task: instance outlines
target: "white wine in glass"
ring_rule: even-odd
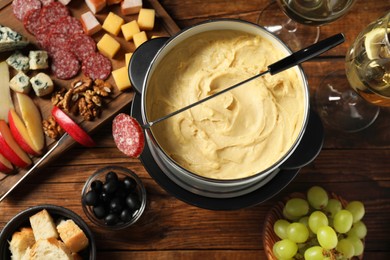
[[[274,0],[261,11],[257,20],[257,23],[276,35],[290,47],[294,52],[318,41],[320,37],[320,26],[330,23],[338,19],[349,11],[357,0]],[[281,8],[283,12],[279,12]]]

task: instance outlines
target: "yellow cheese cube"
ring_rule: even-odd
[[[133,53],[126,53],[125,55],[126,67],[128,68],[131,57],[132,57]]]
[[[129,78],[128,71],[127,67],[123,67],[112,71],[112,75],[117,86],[120,91],[121,89],[121,91],[130,87],[131,87],[131,84]]]
[[[137,48],[143,43],[147,41],[147,36],[145,32],[146,31],[141,31],[141,32],[134,35],[133,36],[133,40],[136,48]]]
[[[110,12],[104,21],[103,25],[102,27],[108,32],[116,36],[119,32],[120,31],[120,27],[124,24],[124,19],[117,15],[112,12]]]
[[[112,59],[120,48],[120,44],[112,37],[108,34],[105,34],[97,44],[97,47],[100,52],[106,56]]]
[[[140,31],[140,29],[136,20],[134,20],[121,26],[122,34],[123,34],[126,41],[128,41],[132,39],[134,34],[139,33]]]
[[[152,30],[154,26],[155,18],[155,10],[153,9],[148,9],[142,8],[139,13],[138,20],[138,24],[141,30]]]

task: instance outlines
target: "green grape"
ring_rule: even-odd
[[[329,213],[330,213],[331,217],[334,217],[336,213],[340,211],[342,209],[342,205],[340,201],[336,199],[329,199],[327,206],[325,207],[325,211]]]
[[[337,235],[334,229],[328,226],[322,226],[318,228],[317,234],[317,238],[319,243],[322,248],[329,250],[334,248],[337,246],[338,240]]]
[[[287,228],[290,224],[291,223],[286,220],[282,219],[278,219],[274,224],[273,228],[275,233],[280,239],[284,239],[287,238]]]
[[[273,252],[276,258],[281,259],[286,259],[293,258],[296,253],[297,253],[298,249],[298,247],[296,243],[288,239],[284,239],[279,241],[278,241],[274,244],[273,248]]]
[[[310,188],[307,193],[307,199],[310,205],[315,209],[322,209],[326,207],[328,203],[328,196],[327,192],[321,187],[319,186],[314,186]]]
[[[349,203],[348,203],[346,207],[346,209],[352,213],[353,219],[353,223],[355,223],[362,219],[365,213],[365,210],[364,205],[362,202],[358,201],[353,201]]]
[[[324,258],[324,252],[323,254],[324,249],[322,247],[318,246],[312,246],[305,251],[304,256],[305,260],[323,260]]]
[[[297,220],[299,218],[294,216],[293,216],[289,214],[286,210],[286,207],[284,207],[283,210],[283,216],[287,219],[293,221]]]
[[[352,214],[347,210],[343,209],[337,213],[336,214],[333,220],[333,226],[335,230],[339,233],[346,233],[351,229],[353,220]]]
[[[284,208],[285,208],[287,214],[290,216],[297,218],[301,217],[307,214],[309,210],[309,206],[307,201],[303,199],[299,198],[293,198],[289,200],[288,200]]]
[[[326,215],[323,212],[319,211],[314,211],[309,217],[308,223],[311,231],[315,234],[317,234],[317,231],[320,227],[324,226],[328,226],[328,219]]]
[[[349,258],[348,259],[353,257],[355,253],[354,247],[350,240],[346,239],[341,239],[338,243],[336,247],[336,250],[342,254],[345,258]]]
[[[347,233],[348,236],[355,236],[359,238],[360,239],[364,239],[367,234],[367,230],[366,225],[361,221],[359,221],[353,224],[351,229]]]
[[[302,243],[306,242],[309,236],[309,231],[307,227],[303,224],[302,223],[294,222],[295,223],[291,223],[287,228],[287,235],[290,240],[296,243]]]
[[[358,256],[362,254],[364,250],[364,246],[362,240],[355,236],[348,236],[346,239],[350,241],[352,244],[354,248],[354,256]]]
[[[300,218],[298,222],[304,224],[307,228],[309,232],[309,237],[313,237],[315,235],[310,228],[308,223],[309,217],[307,216],[303,216],[305,217]]]

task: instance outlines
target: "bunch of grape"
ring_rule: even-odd
[[[308,260],[337,259],[350,259],[363,253],[364,247],[363,240],[367,233],[366,227],[362,220],[365,213],[365,209],[363,203],[359,201],[352,201],[343,206],[342,202],[335,197],[329,197],[327,191],[318,186],[313,186],[308,190],[305,198],[292,198],[287,201],[283,209],[283,215],[286,219],[278,219],[274,224],[273,228],[276,235],[281,239],[274,244],[273,249],[274,256],[278,259],[304,259]]]

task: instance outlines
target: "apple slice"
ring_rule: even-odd
[[[34,148],[35,147],[28,133],[28,131],[21,119],[18,115],[14,109],[10,109],[9,112],[8,116],[9,126],[12,134],[15,140],[24,151],[32,155],[37,156],[41,154],[41,151],[35,151]]]
[[[1,154],[0,155],[0,172],[5,173],[10,173],[13,169],[13,165]]]
[[[42,124],[42,118],[40,112],[38,108],[33,101],[28,95],[21,93],[16,93],[17,104],[19,108],[21,113],[21,117],[27,130],[27,132],[31,140],[32,148],[35,151],[39,152],[43,150],[45,146],[45,139]]]
[[[28,166],[31,165],[32,161],[31,160],[28,156],[19,146],[14,139],[9,128],[7,124],[4,120],[0,120],[0,146],[1,148],[0,153],[8,160],[13,164],[19,167],[23,168]]]
[[[52,114],[55,119],[60,126],[76,141],[82,145],[89,147],[95,146],[95,143],[91,137],[76,123],[69,117],[66,113],[56,106],[54,106],[52,110]]]

